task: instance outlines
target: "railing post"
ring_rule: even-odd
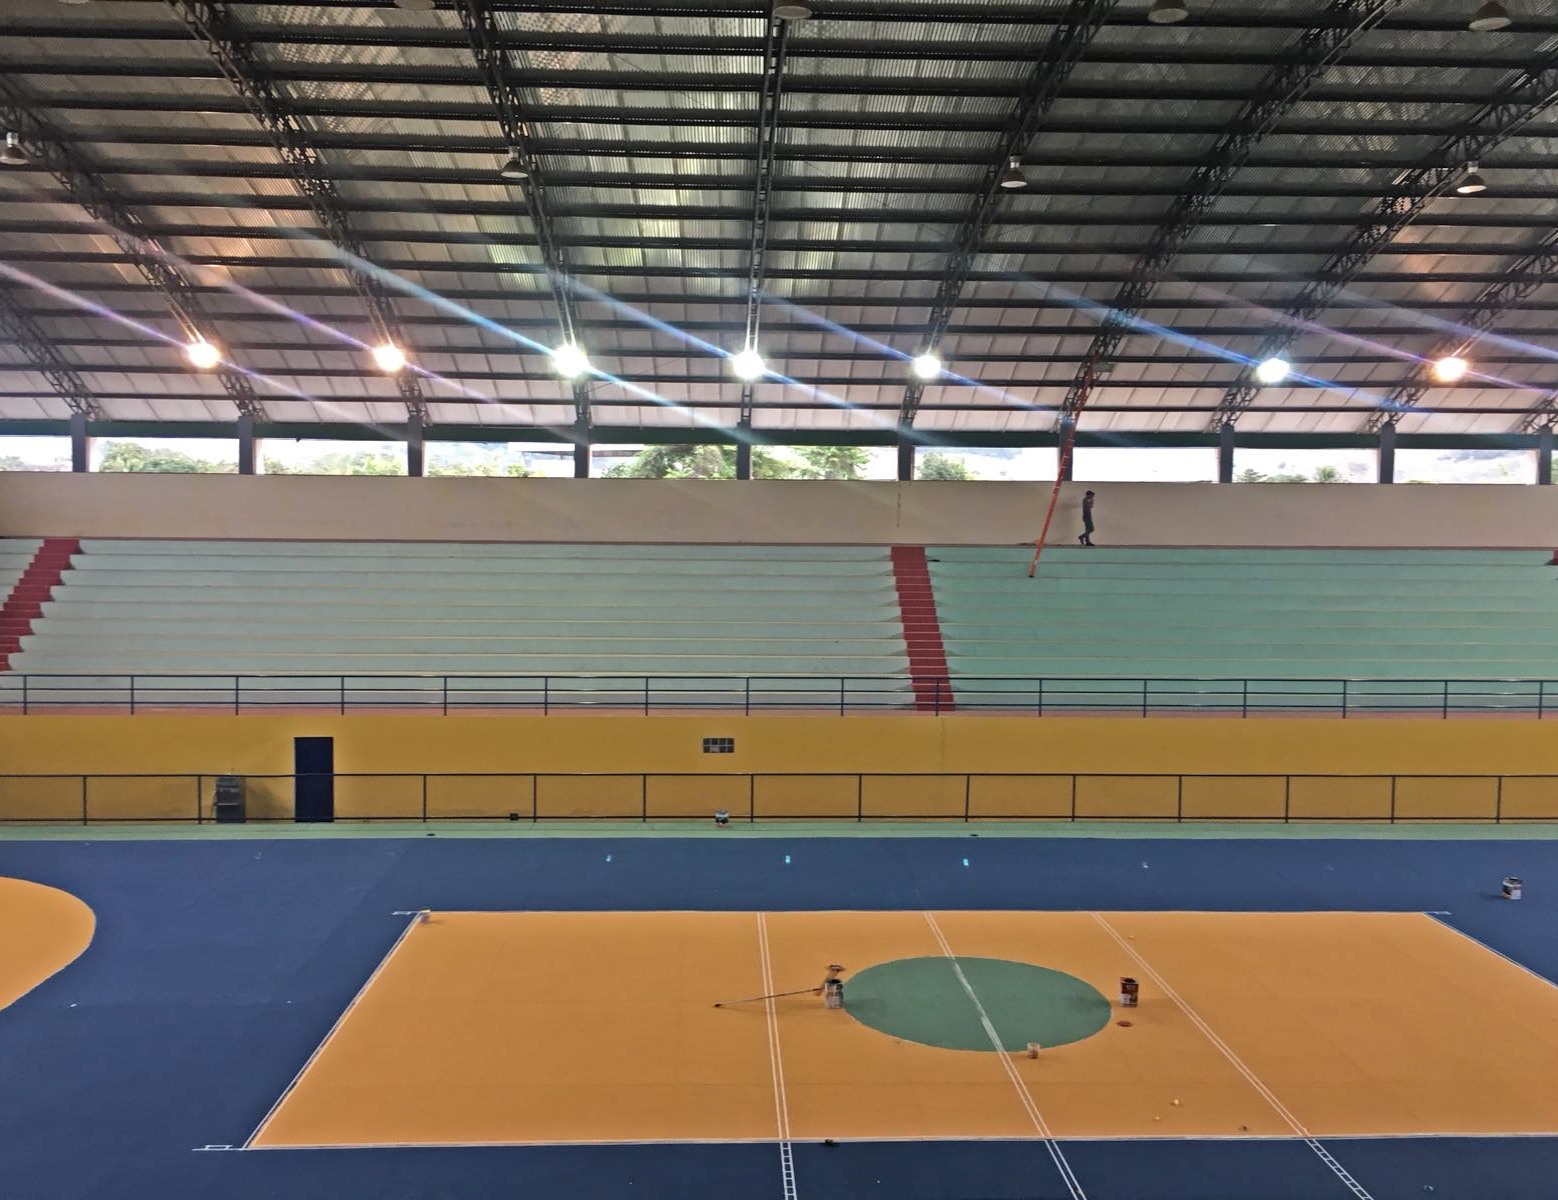
[[[839,716],[845,715],[846,709],[846,678],[841,676],[839,680]]]
[[[1494,822],[1497,824],[1502,822],[1502,796],[1504,775],[1495,776],[1496,785],[1495,802],[1495,813]]]
[[[339,712],[343,717],[346,713],[346,678],[343,674],[339,680]]]
[[[744,715],[750,716],[751,710],[751,686],[752,680],[750,676],[746,676],[743,681],[744,683],[744,703],[743,707]]]
[[[1176,823],[1183,823],[1183,785],[1184,777],[1181,773],[1177,778],[1176,807]]]
[[[543,690],[543,715],[549,715],[549,676],[542,676]]]
[[[647,810],[647,785],[648,773],[641,773],[641,821],[646,824],[648,817]]]
[[[233,680],[233,711],[235,716],[240,715],[241,709],[241,676],[235,676]]]
[[[1043,716],[1045,699],[1044,690],[1044,679],[1041,675],[1037,681],[1038,686],[1037,695],[1037,715]]]
[[[1443,682],[1442,701],[1442,719],[1448,719],[1449,711],[1449,699],[1450,681],[1446,678]]]
[[[965,823],[969,823],[971,812],[971,774],[965,773],[965,782],[964,811],[963,818]]]
[[[23,715],[28,715],[29,711],[28,680],[29,676],[25,674],[21,676],[22,711]]]
[[[1149,682],[1145,677],[1142,681],[1141,717],[1145,718],[1148,714],[1148,690]]]
[[[749,824],[755,824],[755,774],[748,773],[749,789]]]
[[[421,815],[422,823],[427,823],[428,819],[428,777],[426,773],[421,774]]]
[[[81,809],[82,813],[81,822],[83,826],[88,825],[88,777],[84,774],[81,778]]]
[[[129,677],[129,709],[130,715],[136,715],[136,677],[132,673]]]
[[[442,715],[447,716],[449,709],[449,677],[446,675],[441,677]]]
[[[941,680],[939,677],[934,680],[933,705],[933,710],[934,714],[939,716],[941,703]]]
[[[195,788],[195,824],[203,824],[202,805],[202,793],[203,777],[199,775],[193,776]]]
[[[1070,807],[1070,822],[1075,823],[1077,819],[1077,801],[1078,777],[1074,772],[1071,776]]]
[[[644,678],[643,699],[643,713],[647,716],[650,711],[650,691],[651,681],[647,674]]]
[[[1292,775],[1284,775],[1284,805],[1283,820],[1284,824],[1290,823],[1291,793],[1291,789]]]
[[[1348,680],[1344,677],[1341,681],[1342,687],[1342,702],[1341,715],[1344,720],[1348,715]]]
[[[1246,677],[1242,682],[1241,713],[1241,717],[1248,719],[1249,711],[1248,695],[1249,689],[1249,681]]]
[[[1393,773],[1390,777],[1390,808],[1389,819],[1391,824],[1396,823],[1396,804],[1397,782],[1398,777]]]
[[[1545,704],[1545,680],[1538,679],[1538,701],[1537,714],[1539,719],[1544,716]],[[24,697],[25,695],[25,676],[24,678]]]
[[[857,773],[857,823],[863,822],[863,773]]]

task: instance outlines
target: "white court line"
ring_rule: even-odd
[[[1086,1200],[1086,1195],[1021,1077],[1012,1065],[993,1025],[932,913],[924,910],[924,916],[944,954],[951,964],[961,985],[973,1004],[994,1051],[1009,1079],[1013,1084],[1026,1111],[1042,1138],[1046,1147],[1074,1200]]]
[[[1515,959],[1505,954],[1478,938],[1462,929],[1438,918],[1442,915],[1452,914],[1430,911],[1423,914],[1435,920],[1436,924],[1465,939],[1549,987],[1558,987],[1558,983]]]
[[[1092,912],[1091,916],[1136,964],[1139,970],[1156,984],[1159,990],[1181,1009],[1203,1034],[1245,1078],[1293,1130],[1359,1200],[1373,1200],[1372,1196],[1307,1130],[1276,1096],[1198,1014],[1141,955],[1138,950],[1119,934],[1099,912]]]
[[[767,1022],[769,1047],[779,1140],[782,1189],[785,1200],[796,1200],[797,1192],[790,1127],[775,1000],[770,998],[764,1001]],[[760,960],[765,994],[771,994],[775,991],[765,913],[757,912]]]
[[[246,1150],[253,1148],[253,1143],[289,1096],[374,983],[420,919],[421,912],[412,916],[377,966],[327,1032],[325,1036],[240,1148]]]

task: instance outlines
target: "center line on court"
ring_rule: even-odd
[[[1135,963],[1143,975],[1152,980],[1164,996],[1170,999],[1256,1090],[1273,1109],[1327,1166],[1358,1200],[1374,1200],[1371,1195],[1298,1120],[1275,1095],[1200,1016],[1145,959],[1133,945],[1119,934],[1099,912],[1092,912],[1091,916]]]
[[[950,963],[963,989],[970,999],[994,1051],[1009,1079],[1016,1089],[1025,1110],[1041,1137],[1074,1200],[1087,1200],[1086,1195],[1020,1075],[1012,1065],[1000,1037],[950,946],[932,912],[923,911],[924,916],[943,953]]]

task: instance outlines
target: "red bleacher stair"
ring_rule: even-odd
[[[954,707],[946,657],[925,551],[922,546],[892,546],[891,555],[903,633],[908,655],[916,710],[949,713]]]
[[[39,548],[0,609],[0,670],[8,669],[11,656],[20,649],[21,639],[32,631],[33,622],[42,616],[42,605],[51,598],[54,588],[60,584],[64,571],[70,567],[73,556],[81,551],[78,539],[46,539]]]

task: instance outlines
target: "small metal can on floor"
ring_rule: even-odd
[[[1139,984],[1136,979],[1123,976],[1120,980],[1120,989],[1119,1004],[1124,1007],[1138,1007],[1139,993]]]
[[[1501,890],[1502,896],[1507,899],[1521,900],[1523,891],[1523,882],[1520,877],[1512,876],[1506,876],[1503,880]]]

